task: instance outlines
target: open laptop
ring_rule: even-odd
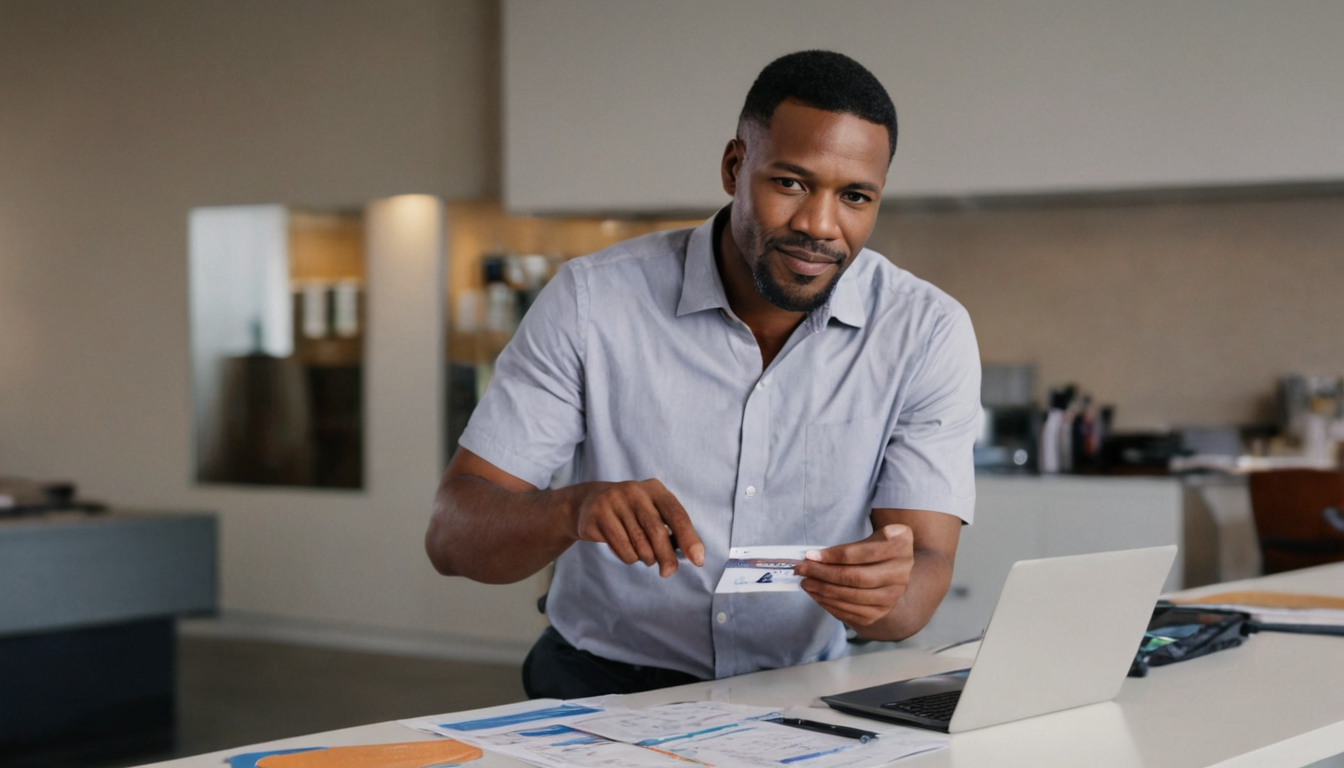
[[[1011,568],[971,668],[880,685],[821,698],[831,707],[841,712],[954,733],[1109,700],[1117,695],[1136,654],[1176,552],[1176,545],[1021,561]]]

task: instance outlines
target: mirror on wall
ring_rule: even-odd
[[[312,211],[277,205],[201,207],[190,212],[189,238],[191,346],[195,432],[195,475],[198,482],[358,489],[364,486],[364,435],[365,221],[361,211]]]

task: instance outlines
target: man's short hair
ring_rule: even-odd
[[[850,57],[832,51],[808,50],[785,55],[773,61],[762,70],[748,92],[738,123],[750,120],[768,128],[777,106],[787,99],[792,98],[808,106],[826,111],[849,114],[886,128],[889,136],[890,152],[889,159],[894,156],[897,139],[897,118],[895,108],[886,90],[871,72]]]

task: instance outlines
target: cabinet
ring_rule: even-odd
[[[975,635],[986,626],[1010,567],[1017,560],[1170,544],[1183,545],[1184,489],[1179,480],[1164,478],[1018,477],[982,477],[977,480],[977,505],[974,524],[963,528],[951,588],[928,627],[911,640],[918,645],[939,645]],[[1179,554],[1163,590],[1172,591],[1184,585],[1184,559]]]
[[[0,644],[0,764],[46,765],[98,762],[138,752],[160,751],[172,746],[175,702],[175,620],[177,616],[213,614],[217,605],[217,522],[213,514],[112,512],[96,515],[57,513],[36,517],[0,519]]]

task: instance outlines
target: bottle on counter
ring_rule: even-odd
[[[1052,389],[1049,394],[1049,407],[1041,428],[1039,442],[1039,471],[1043,474],[1055,474],[1061,472],[1061,436],[1063,429],[1065,411],[1068,405],[1068,395],[1063,389]]]
[[[1069,473],[1075,470],[1074,458],[1075,454],[1074,441],[1074,426],[1079,413],[1076,385],[1068,385],[1061,390],[1062,415],[1059,427],[1058,443],[1059,465],[1059,471],[1063,473]]]
[[[1092,436],[1095,420],[1095,414],[1092,408],[1090,396],[1085,394],[1081,397],[1071,424],[1071,467],[1073,472],[1079,472],[1091,469],[1093,456],[1092,445]]]

